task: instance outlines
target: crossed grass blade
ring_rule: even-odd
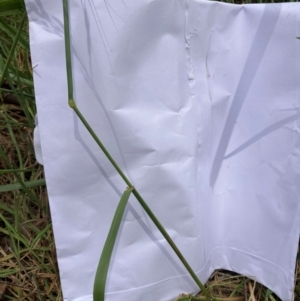
[[[7,35],[13,39],[14,39],[17,33],[17,29],[10,25],[5,22],[4,18],[0,18],[0,27],[1,31],[5,32]],[[28,34],[27,36],[22,32],[19,38],[18,42],[22,47],[28,51],[29,50],[28,39]],[[7,13],[7,16],[10,16],[12,13],[13,15],[14,10],[11,14]],[[1,13],[0,15],[1,17]]]

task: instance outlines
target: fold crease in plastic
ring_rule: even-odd
[[[202,281],[206,282],[215,269],[227,269],[247,276],[267,286],[285,301],[293,300],[294,273],[300,226],[300,65],[300,21],[300,3],[237,5],[195,0],[106,0],[72,0],[70,5],[73,71],[76,103],[99,137],[161,222]],[[91,301],[94,277],[102,248],[120,196],[126,187],[83,126],[68,106],[62,6],[62,1],[25,0],[30,22],[30,39],[39,125],[36,137],[36,150],[39,161],[44,163],[64,301]],[[181,293],[197,293],[197,287],[159,232],[133,197],[131,197],[124,217],[109,271],[106,301],[172,301]]]

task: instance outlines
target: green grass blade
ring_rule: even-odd
[[[37,170],[33,169],[3,169],[1,170],[0,171],[0,175],[3,174],[17,173],[26,172],[33,172]]]
[[[34,87],[33,81],[27,79],[23,77],[19,77],[19,78],[18,80],[18,76],[12,73],[13,72],[8,72],[9,75],[11,79],[12,80],[16,82],[20,82],[18,83],[23,84],[31,88],[35,88]],[[19,94],[16,89],[12,89],[13,93],[17,96],[20,96],[20,92]]]
[[[3,88],[0,88],[0,92],[5,92],[11,94],[15,94],[12,90]],[[23,93],[24,97],[26,97],[30,99],[35,99],[35,96],[33,94]],[[33,84],[31,81],[30,86],[33,86]],[[17,94],[19,95],[20,93],[18,92]]]
[[[0,112],[0,117],[2,116],[3,118],[6,122],[7,128],[10,135],[11,140],[14,145],[18,156],[19,164],[20,164],[19,169],[22,170],[24,166],[23,161],[23,160],[20,149],[17,142],[14,132],[13,132],[11,124],[9,123],[5,114]],[[23,182],[24,180],[24,173],[22,172],[21,171],[20,176]]]
[[[38,242],[43,236],[46,233],[51,229],[52,225],[50,224],[49,224],[42,230],[41,230],[38,234],[33,240],[31,244],[32,250]]]
[[[2,30],[13,39],[14,39],[17,33],[17,30],[11,26],[6,23],[1,17],[0,19],[0,29]],[[22,32],[18,41],[18,42],[24,49],[29,50],[29,45],[27,35],[26,38]]]
[[[19,183],[13,183],[15,184],[1,185],[0,188],[0,193],[5,192],[10,192],[22,189],[25,188]],[[39,180],[34,180],[26,182],[23,182],[23,183],[26,188],[26,189],[35,187],[44,186],[46,185],[45,179],[37,179]]]
[[[14,228],[10,222],[0,213],[0,221],[1,221],[5,224],[6,228],[7,229],[1,229],[0,227],[0,231],[9,235],[12,241],[13,240],[15,239],[21,241],[24,245],[28,247],[26,241],[26,240],[21,233],[20,233],[16,230]]]
[[[117,236],[121,223],[123,215],[131,193],[133,190],[133,188],[128,188],[123,194],[117,208],[112,222],[111,227],[104,246],[100,259],[96,274],[94,283],[93,300],[96,301],[104,301],[105,297],[105,290],[106,280],[108,272],[109,266],[114,246]]]
[[[22,96],[23,95],[18,94],[14,85],[10,74],[9,73],[6,75],[6,79],[8,83],[20,105],[25,115],[29,125],[29,127],[34,128],[34,125],[33,116],[30,111],[30,107],[25,102]]]
[[[14,40],[8,57],[5,64],[4,69],[1,75],[0,82],[0,87],[2,87],[3,82],[9,67],[12,59],[21,34],[24,24],[27,18],[27,17],[26,13],[24,13],[20,26],[16,35],[14,38]]]
[[[77,107],[73,97],[73,80],[72,71],[71,48],[71,41],[69,23],[69,15],[68,0],[63,0],[64,29],[65,39],[66,63],[67,76],[68,88],[68,98],[69,106],[73,109],[77,116],[81,121],[95,141],[111,163],[122,178],[128,186],[128,187],[133,188],[133,186],[117,164],[91,127],[80,111]],[[162,225],[148,206],[144,200],[140,195],[136,189],[132,190],[134,195],[148,215],[152,220],[171,247],[181,261],[192,277],[198,286],[204,294],[208,299],[213,300],[210,296],[209,292],[202,283],[186,260],[169,235]]]
[[[0,271],[0,278],[5,278],[11,275],[13,275],[19,272],[19,269],[8,269]]]
[[[7,206],[0,202],[0,206],[1,212],[5,212],[9,213],[13,215],[14,214],[14,210],[7,207]]]
[[[35,200],[37,204],[41,205],[40,201],[35,194],[30,191],[26,185],[22,180],[18,173],[15,173],[15,175],[17,179],[19,182],[19,184],[14,184],[4,185],[0,186],[0,192],[1,192],[8,191],[13,191],[21,189],[26,193],[34,200]],[[13,166],[0,144],[0,157],[5,163],[9,169],[13,169]],[[45,181],[43,178],[44,184],[38,185],[37,186],[45,185]],[[36,180],[34,181],[30,181],[30,183],[33,182],[37,181],[41,181],[41,180]],[[17,185],[13,187],[6,187],[12,185]],[[1,190],[1,189],[5,189],[2,191]],[[34,187],[36,186],[32,186],[30,187]],[[13,188],[12,190],[9,188]],[[6,189],[10,189],[8,190],[4,190]]]

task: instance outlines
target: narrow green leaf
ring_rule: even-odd
[[[14,85],[12,81],[11,75],[9,73],[6,75],[6,79],[10,87],[14,93],[14,94],[19,102],[20,105],[25,115],[30,127],[33,128],[34,128],[33,116],[31,114],[29,110],[30,108],[24,100],[22,96],[18,94]]]
[[[4,278],[17,273],[19,272],[19,269],[8,269],[6,270],[0,270],[0,278]]]
[[[4,18],[0,18],[0,29],[7,33],[13,40],[15,38],[17,34],[17,30],[11,26],[6,23],[3,19]],[[29,44],[26,36],[26,39],[23,33],[24,32],[22,32],[18,40],[18,42],[24,49],[29,50]]]
[[[3,213],[4,211],[13,215],[14,215],[14,211],[2,203],[0,201],[0,208]]]
[[[3,88],[0,88],[0,93],[1,91],[4,92],[11,94],[15,94],[14,93],[12,90]],[[30,98],[31,99],[35,99],[35,96],[33,94],[23,93],[24,97]],[[33,84],[32,80],[30,83],[31,87]],[[28,84],[30,82],[24,82]],[[20,94],[18,91],[18,95]]]
[[[50,224],[48,224],[43,230],[38,233],[34,239],[31,244],[31,247],[34,248],[37,243],[40,239],[41,238],[42,238],[45,233],[51,229],[52,225]]]
[[[0,171],[0,175],[3,174],[17,173],[24,172],[34,172],[37,170],[31,169],[3,169],[1,170]]]
[[[14,38],[14,40],[8,57],[1,75],[0,82],[0,86],[1,88],[3,83],[7,72],[12,59],[15,52],[16,47],[20,38],[21,33],[25,22],[27,18],[27,16],[25,12],[22,19],[22,20],[16,35]]]
[[[9,236],[11,240],[16,239],[20,241],[26,246],[28,247],[26,240],[22,234],[15,230],[12,224],[0,213],[0,221],[1,221],[5,224],[6,228],[2,229],[0,227],[1,232],[6,234],[9,235]]]
[[[19,83],[17,84],[22,84],[27,86],[31,88],[34,88],[34,85],[32,80],[29,80],[23,77],[20,77],[19,75],[19,79],[17,75],[12,72],[7,72],[7,75],[8,73],[12,81]],[[17,94],[18,96],[21,94],[16,91],[18,90],[14,90],[13,92],[12,90],[13,94]],[[3,69],[1,67],[0,72],[3,73]]]
[[[3,118],[7,123],[7,127],[10,137],[10,138],[14,145],[18,156],[19,164],[20,164],[19,169],[23,169],[24,165],[23,163],[23,159],[21,153],[21,151],[18,144],[13,130],[11,125],[8,121],[6,115],[4,113],[0,112],[0,116],[4,117]],[[21,176],[22,181],[24,181],[24,172],[20,173],[20,178]]]
[[[21,189],[26,193],[33,199],[31,200],[35,200],[37,204],[41,205],[41,203],[38,197],[30,190],[28,190],[28,188],[24,182],[22,180],[18,173],[15,173],[15,175],[18,181],[19,181],[19,187],[18,185],[17,190],[19,189]],[[5,163],[9,169],[13,169],[13,166],[0,144],[0,157]],[[16,190],[16,189],[11,190],[10,187],[6,187],[11,185],[4,185],[2,186],[0,186],[0,192],[8,191],[12,191]],[[1,187],[5,190],[3,191],[1,191]],[[17,185],[15,184],[10,184],[12,185]],[[15,186],[13,187],[16,188]],[[32,182],[31,180],[30,182]],[[44,179],[43,180],[44,182]],[[7,190],[8,189],[10,190]]]
[[[116,210],[115,215],[112,222],[111,227],[104,246],[100,259],[95,278],[94,284],[93,301],[104,301],[105,295],[105,290],[106,280],[108,272],[109,266],[110,261],[114,246],[120,226],[125,209],[129,198],[133,188],[128,188],[123,194]]]
[[[0,188],[0,193],[5,192],[9,192],[19,190],[23,188],[21,184],[19,183],[13,183],[15,184],[1,185]],[[36,180],[25,182],[24,181],[24,185],[27,187],[25,188],[31,188],[35,187],[42,186],[46,185],[45,180],[46,179],[38,179],[40,180]]]

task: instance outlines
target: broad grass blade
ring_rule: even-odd
[[[93,301],[104,301],[105,297],[105,288],[109,265],[113,250],[122,219],[129,197],[134,188],[128,188],[123,194],[117,208],[112,222],[111,227],[104,246],[100,259],[95,278],[94,284]]]
[[[19,183],[13,183],[15,184],[1,185],[0,188],[0,193],[5,192],[9,192],[19,190],[25,188]],[[22,183],[24,184],[24,185],[27,189],[30,188],[41,186],[43,186],[47,183],[45,183],[45,179],[41,179],[37,180],[34,180]]]

